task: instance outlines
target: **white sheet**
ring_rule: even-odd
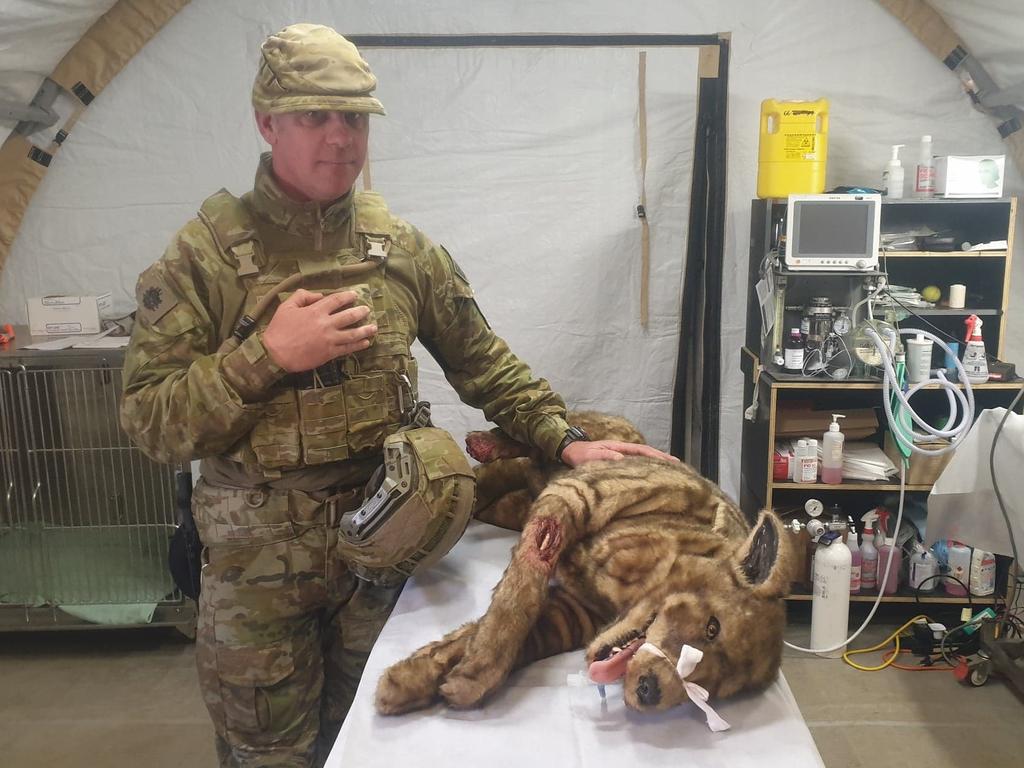
[[[698,765],[704,767],[755,768],[824,766],[783,675],[765,692],[712,703],[733,728],[725,733],[710,733],[700,710],[688,704],[657,716],[625,712],[620,687],[608,686],[607,709],[603,712],[594,686],[568,686],[567,677],[582,672],[582,652],[571,652],[536,663],[512,676],[505,689],[481,710],[459,712],[436,705],[433,709],[398,717],[378,716],[372,706],[378,676],[387,666],[464,622],[479,617],[488,607],[490,592],[506,565],[516,535],[484,524],[473,524],[459,545],[439,566],[407,586],[371,655],[352,709],[326,765],[330,767],[389,768],[396,765],[429,766],[478,766],[520,768],[534,764],[572,768],[579,766]]]
[[[941,540],[952,539],[983,550],[1011,557],[1014,553],[1007,528],[995,494],[989,460],[996,429],[1006,412],[1003,407],[983,410],[934,485],[929,495],[925,547]],[[1024,542],[1024,509],[1020,503],[1024,492],[1024,481],[1020,469],[1024,464],[1024,417],[1013,412],[1008,418],[1000,435],[995,454],[995,471],[1000,493],[1006,505],[1018,546]]]

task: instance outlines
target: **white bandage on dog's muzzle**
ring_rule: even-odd
[[[676,671],[690,700],[700,708],[705,713],[708,726],[714,733],[730,729],[729,723],[719,716],[708,702],[709,692],[698,684],[686,679],[694,670],[703,657],[703,651],[688,645],[684,644],[681,649],[678,661],[676,665]],[[647,651],[670,661],[666,654],[653,644],[645,641],[638,650],[636,654]]]

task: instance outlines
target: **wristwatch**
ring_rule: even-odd
[[[590,437],[582,428],[575,426],[570,426],[556,450],[556,460],[562,462],[562,453],[567,446],[573,442],[580,441],[589,441]]]

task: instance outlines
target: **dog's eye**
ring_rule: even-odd
[[[715,639],[718,635],[720,631],[720,622],[716,617],[711,616],[707,624],[705,630],[705,635],[706,639],[711,640]]]

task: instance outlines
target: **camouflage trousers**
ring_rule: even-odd
[[[322,766],[351,704],[370,650],[401,592],[401,587],[380,587],[357,578],[336,553],[336,518],[361,502],[361,491],[354,491],[331,505],[300,491],[225,488],[200,480],[193,493],[193,512],[204,548],[196,653],[200,687],[215,728],[220,766]]]

